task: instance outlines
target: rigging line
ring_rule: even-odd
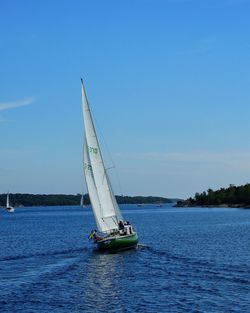
[[[116,215],[116,219],[115,221],[114,217],[111,217],[114,223],[117,224],[118,227],[118,219]]]
[[[115,166],[111,166],[113,167],[105,168],[106,172],[107,171],[111,169],[115,168]]]
[[[106,150],[108,154],[110,161],[111,159],[112,166],[107,168],[107,170],[113,168],[115,169],[116,179],[118,183],[118,186],[120,194],[123,195],[123,190],[120,178],[118,171],[118,170],[112,157],[112,155],[110,151],[109,147],[101,130],[101,126],[100,128],[97,119],[96,121],[93,111],[93,107],[91,111],[93,121],[94,121],[96,128],[98,131],[98,135],[99,133],[102,139],[102,142],[99,142],[99,144],[103,143]]]

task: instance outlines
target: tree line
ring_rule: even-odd
[[[250,184],[240,186],[236,186],[232,184],[227,188],[221,188],[215,191],[210,188],[208,190],[201,193],[196,193],[194,197],[181,202],[181,201],[177,203],[177,206],[213,206],[218,205],[239,206],[250,206]]]
[[[15,194],[10,194],[10,204],[13,206],[49,206],[78,205],[80,204],[81,194],[72,195],[60,194],[23,194],[17,193]],[[132,197],[130,196],[116,196],[117,202],[120,204],[129,204],[164,203],[170,203],[175,200],[168,199],[163,197],[159,197],[147,196],[149,197],[137,196]],[[6,206],[6,200],[7,194],[0,194],[0,206]],[[89,205],[90,203],[89,195],[84,193],[83,201],[85,205]]]

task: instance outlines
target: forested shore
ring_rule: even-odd
[[[16,207],[27,206],[49,206],[70,205],[80,205],[81,194],[72,195],[60,194],[26,194],[16,193],[14,194],[10,194],[10,199],[11,205]],[[171,203],[177,201],[176,199],[170,199],[162,197],[145,196],[116,196],[117,202],[120,204],[142,204],[151,203],[155,204],[160,203]],[[6,206],[6,200],[7,194],[0,194],[0,206]],[[84,204],[86,205],[90,204],[90,202],[88,194],[84,194]]]
[[[176,205],[178,207],[194,207],[198,206],[213,207],[217,206],[218,207],[241,207],[250,208],[250,184],[240,186],[236,186],[231,184],[228,188],[221,188],[215,191],[210,188],[208,190],[201,193],[196,193],[194,197],[191,197],[185,200],[178,201]]]

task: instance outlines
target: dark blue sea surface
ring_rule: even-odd
[[[43,312],[174,312],[178,313],[183,312],[250,312],[250,210],[236,209],[175,208],[164,206],[160,208],[149,205],[138,207],[134,205],[121,206],[124,216],[135,225],[139,234],[140,242],[138,249],[114,254],[105,254],[96,252],[87,238],[89,231],[95,227],[93,217],[90,208],[70,207],[52,207],[18,208],[13,215],[1,210],[0,215],[0,312]]]

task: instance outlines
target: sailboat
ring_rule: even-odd
[[[138,236],[132,225],[123,218],[112,189],[107,172],[105,168],[98,140],[93,121],[86,93],[82,79],[81,78],[82,88],[82,96],[83,116],[85,133],[84,148],[84,174],[92,208],[98,230],[91,232],[90,237],[97,246],[99,250],[104,251],[106,250],[115,251],[123,250],[136,247],[138,242]]]
[[[84,194],[82,193],[80,201],[80,205],[81,207],[85,207],[84,202]]]
[[[9,213],[13,213],[14,211],[14,207],[11,206],[9,200],[9,193],[7,194],[6,205],[6,209]]]

